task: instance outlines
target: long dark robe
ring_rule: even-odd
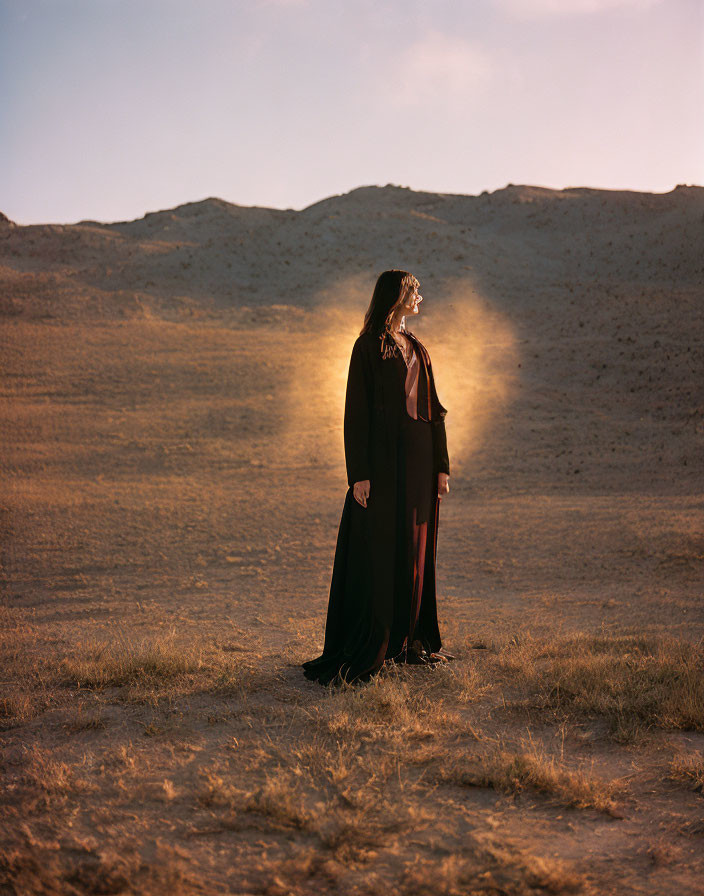
[[[336,544],[322,656],[301,664],[306,677],[324,684],[369,680],[387,660],[396,657],[404,647],[412,605],[412,588],[405,478],[405,457],[399,447],[405,441],[401,427],[408,425],[405,388],[406,366],[400,352],[382,360],[378,334],[364,333],[355,340],[350,361],[345,402],[344,439],[348,485]],[[432,435],[432,457],[418,474],[431,478],[431,499],[426,534],[420,605],[414,634],[428,653],[438,652],[442,645],[437,618],[436,595],[436,563],[439,508],[437,481],[438,472],[450,473],[444,418],[447,412],[438,399],[429,354],[417,337],[407,331],[420,360],[417,402],[418,419],[429,424]],[[371,485],[366,509],[353,498],[353,484],[368,479]]]

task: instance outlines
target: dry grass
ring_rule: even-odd
[[[34,634],[19,639],[14,633],[4,632],[0,644],[0,653],[4,660],[5,694],[0,701],[0,718],[12,725],[30,720],[49,707],[65,705],[65,688],[101,692],[107,689],[121,689],[126,699],[141,702],[190,693],[199,688],[215,695],[244,695],[253,681],[252,658],[226,652],[216,646],[200,647],[177,637],[175,630],[139,638],[123,629],[114,629],[109,638],[90,637],[74,642],[67,650],[48,645]],[[102,726],[99,712],[87,716],[82,705],[75,708],[74,730]]]
[[[401,673],[392,673],[378,676],[362,689],[356,686],[343,686],[339,693],[328,695],[328,699],[312,710],[318,714],[323,728],[333,736],[358,738],[363,741],[412,738],[417,740],[432,737],[434,732],[458,724],[457,714],[438,693],[428,693],[422,683],[414,682]]]
[[[254,838],[271,845],[273,856],[249,867],[247,882],[252,892],[380,892],[391,867],[400,893],[421,893],[431,884],[437,893],[518,894],[576,892],[586,881],[573,863],[531,851],[498,831],[479,839],[472,833],[481,820],[482,790],[493,791],[531,819],[535,811],[575,810],[572,818],[588,818],[593,811],[621,819],[632,793],[622,780],[600,767],[598,755],[586,760],[569,726],[585,716],[609,716],[612,707],[603,694],[620,694],[622,710],[642,713],[642,668],[651,669],[650,687],[661,697],[670,677],[690,669],[699,647],[649,640],[574,638],[547,643],[525,636],[430,671],[391,667],[363,687],[320,689],[284,673],[284,667],[264,669],[237,650],[223,650],[218,642],[193,648],[175,630],[153,636],[76,641],[49,661],[39,678],[68,740],[53,748],[34,746],[22,755],[21,768],[6,775],[14,821],[22,817],[36,843],[31,854],[48,850],[51,838],[41,832],[48,819],[58,827],[69,818],[149,817],[154,825],[168,812],[180,831],[180,843],[217,841],[242,850]],[[78,857],[60,847],[61,861],[32,870],[27,847],[9,835],[3,874],[10,892],[17,891],[24,874],[30,893],[70,890],[86,894],[99,872],[129,893],[149,892],[155,881],[174,880],[174,892],[196,892],[178,862],[122,861],[91,849]],[[671,708],[697,696],[696,684],[684,675],[680,697],[670,690],[669,714],[648,703],[660,724],[683,719]],[[695,787],[701,778],[701,761],[693,758],[671,766],[670,775]],[[517,738],[511,707],[528,712],[529,723],[549,721],[547,731]],[[667,838],[650,855],[657,866],[676,853]],[[560,718],[563,748],[553,752],[542,744],[558,732],[550,723]],[[149,717],[136,696],[151,693],[169,698],[154,701]],[[222,691],[223,673],[242,683],[239,691]],[[194,698],[202,705],[199,726],[188,700]],[[90,752],[68,746],[86,737]],[[171,727],[171,716],[179,700],[178,727]],[[366,884],[350,883],[350,875],[363,874]],[[551,687],[561,700],[545,701]],[[613,668],[613,691],[606,687]]]
[[[24,752],[23,760],[24,768],[20,779],[22,784],[27,787],[31,787],[51,796],[64,795],[79,792],[86,792],[92,788],[88,780],[79,776],[75,768],[65,762],[59,761],[54,758],[50,750],[32,744]]]
[[[611,734],[616,741],[624,743],[633,742],[650,728],[704,731],[704,677],[701,673],[704,662],[704,640],[694,643],[666,636],[596,636],[581,634],[557,641],[522,637],[497,648],[497,666],[524,690],[524,698],[515,702],[526,709],[548,714],[556,719],[602,717],[607,720]]]
[[[614,816],[619,815],[614,796],[625,788],[623,782],[599,779],[587,772],[584,768],[570,769],[563,756],[550,756],[540,744],[529,741],[513,749],[501,748],[467,757],[444,766],[434,778],[439,783],[475,787],[488,787],[504,792],[516,794],[528,791],[547,796],[559,804],[569,808],[592,809]]]
[[[146,861],[137,854],[127,855],[110,850],[88,849],[79,842],[64,845],[64,849],[72,851],[77,858],[67,869],[58,850],[45,849],[35,842],[33,850],[22,846],[0,853],[0,890],[9,896],[26,896],[31,893],[46,896],[91,896],[95,894],[119,894],[123,896],[162,896],[165,892],[173,896],[195,896],[203,891],[199,885],[189,879],[184,869],[174,863]]]
[[[88,797],[95,792],[97,785],[84,770],[78,769],[77,764],[56,758],[51,750],[33,744],[24,748],[16,763],[19,768],[11,775],[4,775],[4,802],[9,819],[23,822],[35,815],[41,816],[45,814],[52,816],[63,813],[73,804]],[[22,806],[20,813],[13,811],[16,806]]]
[[[206,772],[203,786],[198,795],[199,802],[208,807],[229,809],[236,817],[243,813],[251,813],[265,818],[269,829],[280,829],[309,830],[312,824],[313,814],[305,808],[305,798],[299,783],[292,779],[290,770],[281,768],[269,773],[261,785],[253,790],[244,790],[234,785],[223,777],[213,772]]]
[[[414,864],[405,871],[398,889],[393,891],[409,896],[420,896],[426,892],[442,896],[528,896],[539,893],[550,894],[584,892],[584,880],[565,863],[557,859],[537,857],[528,853],[518,854],[497,845],[485,846],[475,843],[470,856],[456,851],[439,860],[435,858]]]
[[[92,688],[121,687],[137,682],[152,681],[170,682],[183,676],[200,673],[205,665],[202,650],[196,647],[176,644],[173,635],[142,639],[138,644],[130,641],[120,632],[113,641],[105,642],[90,641],[82,644],[76,654],[63,660],[61,664],[61,670],[70,684],[76,687]]]
[[[572,637],[548,642],[523,634],[433,670],[390,667],[367,684],[322,690],[284,671],[297,657],[284,653],[278,666],[237,649],[235,641],[219,639],[195,647],[176,629],[138,637],[120,629],[113,638],[90,638],[48,646],[30,629],[15,634],[5,673],[34,702],[24,721],[15,709],[15,726],[30,725],[39,706],[55,709],[57,726],[69,738],[52,748],[35,744],[22,754],[20,768],[6,775],[13,825],[21,817],[35,842],[30,855],[47,853],[57,836],[43,833],[48,819],[56,827],[73,818],[150,817],[152,825],[169,812],[184,843],[218,840],[240,849],[256,837],[276,848],[270,857],[251,867],[248,879],[251,892],[380,892],[391,867],[400,893],[417,894],[432,886],[437,893],[519,894],[576,892],[584,888],[585,878],[572,863],[537,853],[497,833],[483,838],[473,836],[484,789],[525,813],[575,810],[572,818],[588,818],[596,812],[622,819],[632,793],[622,779],[600,767],[598,756],[586,760],[571,726],[587,717],[611,719],[617,705],[623,718],[682,724],[685,706],[697,707],[698,685],[691,673],[701,647],[662,639]],[[10,834],[2,871],[9,892],[51,892],[89,893],[98,874],[127,893],[151,893],[168,880],[174,892],[199,892],[177,860],[148,860],[119,857],[89,849],[77,855],[64,847],[41,867],[31,864],[28,845]],[[701,756],[671,764],[669,776],[695,788],[701,784]],[[654,867],[664,866],[677,849],[665,838],[650,854]],[[544,745],[559,720],[563,749],[552,752]],[[528,717],[528,737],[516,736],[515,710]],[[23,682],[30,657],[42,653],[43,660]],[[364,873],[364,886],[348,877]]]
[[[0,726],[0,730],[11,728],[31,720],[51,706],[54,699],[52,688],[47,684],[48,668],[46,646],[33,621],[31,612],[0,605]]]
[[[688,788],[700,793],[704,793],[704,753],[700,752],[693,752],[695,753],[677,755],[671,760],[670,764],[668,777],[673,781],[680,783],[684,783]]]
[[[21,692],[10,695],[0,697],[0,719],[10,722],[19,723],[27,721],[35,716],[39,711],[39,707],[32,695],[25,692]]]

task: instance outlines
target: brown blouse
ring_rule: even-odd
[[[407,373],[405,382],[406,404],[407,411],[410,417],[417,420],[417,398],[419,371],[420,365],[415,347],[412,347],[412,351],[411,358],[407,365]]]

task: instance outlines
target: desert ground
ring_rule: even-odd
[[[128,222],[22,226],[0,219],[1,499],[0,892],[14,894],[350,894],[625,894],[704,893],[704,187],[682,185],[665,194],[514,186],[476,196],[424,193],[389,184],[331,197],[300,211],[242,207],[211,198]],[[440,400],[445,405],[452,488],[440,506],[437,609],[444,646],[457,659],[438,667],[391,667],[366,685],[327,689],[305,679],[299,664],[321,653],[335,540],[346,489],[341,416],[349,355],[379,272],[391,266],[411,270],[421,282],[421,313],[408,324],[430,350]]]

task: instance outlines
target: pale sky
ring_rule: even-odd
[[[364,185],[393,183],[419,190],[473,194],[515,183],[559,188],[579,186],[664,192],[681,183],[704,185],[704,0],[235,0],[0,0],[0,211],[19,223],[125,220],[213,195],[237,204],[300,209],[323,198]]]

